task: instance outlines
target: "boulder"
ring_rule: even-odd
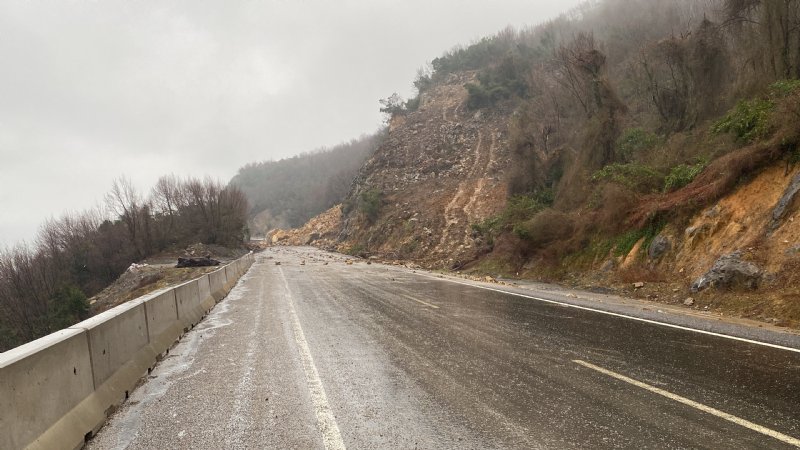
[[[657,235],[653,240],[650,245],[648,249],[648,256],[652,259],[658,259],[671,248],[671,244],[669,240],[666,236],[661,235]]]
[[[691,285],[691,292],[698,292],[709,287],[726,288],[739,286],[754,289],[758,286],[758,283],[762,275],[762,271],[755,264],[741,260],[741,252],[734,252],[734,253],[722,256],[717,260],[709,271],[700,277]]]

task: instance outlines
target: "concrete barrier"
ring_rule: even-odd
[[[205,313],[201,304],[199,293],[199,283],[194,280],[175,287],[175,293],[177,305],[178,319],[184,326],[184,331],[187,331],[196,325],[201,320]]]
[[[41,436],[54,424],[63,418],[94,391],[87,335],[86,330],[66,329],[0,354],[0,431],[0,449],[17,449],[25,447]],[[73,448],[83,442],[84,434],[93,428],[90,420],[83,424],[79,417],[73,425],[83,431],[77,440],[72,436],[65,436],[61,448]]]
[[[232,289],[239,277],[233,265],[228,265],[223,268],[225,272],[227,282],[226,280],[225,290],[228,292]]]
[[[217,271],[181,285],[152,293],[121,305],[69,328],[0,354],[0,449],[73,449],[81,447],[87,438],[97,431],[112,411],[125,400],[141,378],[181,335],[184,330],[193,327],[235,283],[238,278],[253,263],[254,257],[250,254]]]
[[[217,302],[224,298],[228,291],[225,288],[227,281],[225,272],[224,268],[222,268],[208,274],[211,294]]]
[[[95,316],[72,327],[87,330],[88,336],[95,390],[103,384],[126,363],[130,361],[130,357],[149,345],[149,338],[144,301],[138,298]]]
[[[93,391],[82,401],[36,439],[28,448],[62,448],[65,441],[82,445],[86,438],[97,431],[111,412],[125,401],[138,382],[156,362],[157,354],[149,344],[148,321],[146,316],[145,299],[140,298],[121,305],[75,325],[71,329],[86,332],[92,371],[90,379],[93,383]]]
[[[204,311],[204,315],[208,313],[213,307],[217,303],[211,293],[210,282],[210,278],[207,274],[195,280],[198,282],[199,298],[200,303]]]
[[[156,354],[162,354],[180,337],[183,332],[183,325],[178,319],[178,314],[174,287],[164,291],[160,291],[150,295],[144,301],[148,326],[149,344]]]

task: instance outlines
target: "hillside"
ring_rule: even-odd
[[[462,264],[474,259],[480,250],[479,244],[473,241],[471,225],[500,212],[507,194],[507,169],[509,164],[507,114],[501,111],[470,111],[463,105],[467,97],[463,85],[474,80],[475,73],[452,74],[425,93],[417,110],[393,119],[387,139],[361,169],[344,206],[346,221],[340,237],[353,244],[349,251],[359,253],[363,251],[391,255],[397,258],[424,261],[433,264],[442,260],[449,266]]]
[[[665,2],[609,0],[586,6],[557,20],[526,30],[508,30],[444,54],[414,81],[420,94],[406,102],[384,102],[392,116],[387,137],[359,171],[342,205],[342,218],[319,220],[302,240],[357,255],[413,261],[427,267],[545,280],[612,290],[700,309],[718,310],[797,326],[800,321],[800,295],[796,287],[800,258],[797,213],[800,101],[800,57],[797,28],[779,39],[771,34],[774,27],[800,22],[800,13],[794,9],[773,9],[773,2]]]
[[[240,169],[229,183],[245,192],[250,204],[249,219],[249,228],[252,235],[261,237],[274,228],[298,227],[309,219],[341,201],[348,191],[353,178],[362,164],[382,138],[382,132],[373,135],[366,135],[346,143],[285,159],[248,164]]]

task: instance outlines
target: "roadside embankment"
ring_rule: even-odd
[[[162,289],[116,307],[75,325],[0,354],[0,430],[0,449],[79,449],[102,425],[110,413],[126,400],[144,374],[148,373],[178,339],[201,320],[230,290],[253,263],[254,258],[252,252],[215,271],[179,285]]]

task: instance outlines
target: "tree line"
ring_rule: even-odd
[[[249,164],[241,168],[229,184],[237,187],[245,193],[250,202],[250,227],[254,235],[263,234],[275,228],[292,228],[301,226],[311,218],[342,201],[349,190],[353,179],[364,162],[383,140],[384,130],[375,134],[363,136],[330,148],[324,148],[277,161],[268,161]]]
[[[66,327],[88,317],[90,308],[86,299],[109,285],[133,263],[168,249],[179,249],[197,242],[239,247],[248,236],[246,225],[248,202],[242,191],[233,186],[226,186],[212,179],[180,178],[171,175],[160,178],[148,195],[144,195],[125,177],[114,181],[103,206],[49,220],[42,225],[33,244],[20,244],[0,251],[0,352]]]

